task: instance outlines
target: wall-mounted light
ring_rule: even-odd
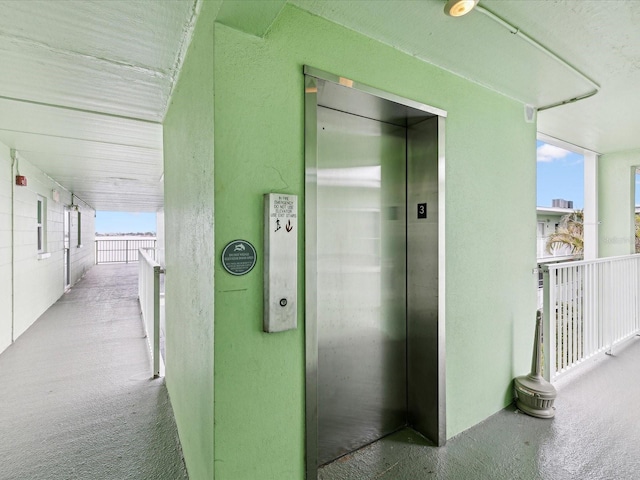
[[[18,186],[27,186],[27,180],[26,176],[21,175],[19,169],[19,161],[16,149],[10,149],[10,155],[12,162],[12,172],[15,165],[16,176],[15,174],[15,184]]]
[[[448,0],[444,8],[444,12],[449,16],[455,17],[459,17],[464,15],[468,13],[478,4],[479,0]]]

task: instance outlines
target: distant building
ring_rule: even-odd
[[[550,254],[546,248],[548,236],[556,232],[561,222],[562,217],[567,214],[571,213],[575,211],[572,207],[557,207],[537,207],[537,257],[538,263],[543,262],[552,258],[555,260],[561,259],[572,259],[577,256],[572,254],[568,246],[555,247]],[[561,200],[565,203],[573,205],[572,201]]]
[[[552,207],[557,208],[573,209],[573,201],[566,200],[562,199],[553,199],[552,202]]]
[[[556,232],[561,222],[563,216],[574,212],[573,205],[573,201],[559,199],[553,200],[554,207],[537,207],[537,264],[552,263],[578,259],[581,255],[572,254],[569,247],[565,245],[554,248],[550,254],[546,248],[548,236]],[[543,295],[542,294],[542,272],[538,271],[538,308],[542,308]],[[555,204],[562,202],[571,207],[556,207]]]

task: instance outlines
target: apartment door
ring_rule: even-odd
[[[71,227],[71,210],[65,206],[63,218],[63,242],[64,246],[63,253],[64,287],[66,291],[70,287],[71,279],[70,271],[71,267],[70,263]]]

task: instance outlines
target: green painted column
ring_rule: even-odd
[[[598,195],[599,229],[599,257],[627,255],[635,252],[634,206],[635,202],[635,169],[640,163],[640,151],[636,150],[604,155],[598,160],[598,180],[599,190]]]
[[[167,384],[189,475],[192,480],[211,480],[214,475],[214,433],[213,364],[214,342],[214,178],[214,50],[214,19],[218,4],[207,1],[203,6],[164,123],[166,276],[165,281]]]

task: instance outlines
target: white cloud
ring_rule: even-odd
[[[537,148],[537,161],[546,163],[551,162],[562,159],[568,156],[571,152],[561,148],[551,145],[547,144],[543,144]]]

